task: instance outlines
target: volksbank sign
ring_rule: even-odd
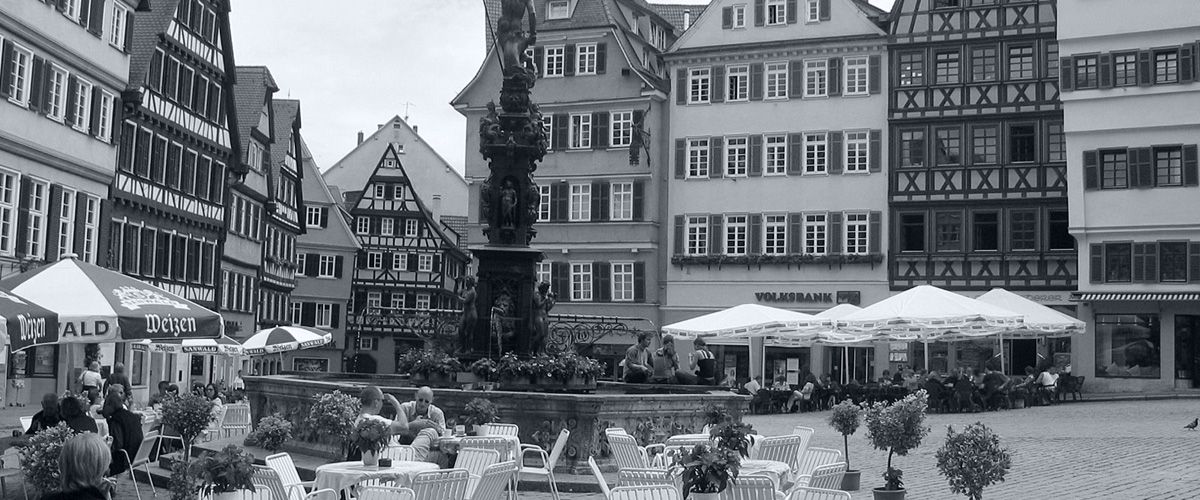
[[[755,292],[757,302],[785,303],[834,303],[834,293],[826,292]]]

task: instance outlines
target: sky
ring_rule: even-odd
[[[231,2],[232,44],[237,65],[268,66],[280,90],[275,97],[301,100],[302,134],[322,171],[332,166],[356,146],[356,135],[360,130],[367,135],[397,114],[420,129],[420,135],[460,173],[464,170],[466,119],[448,104],[475,75],[484,57],[484,17],[482,0],[348,0],[336,3],[314,0],[248,0]],[[870,0],[876,7],[889,8],[892,0]],[[708,3],[704,0],[669,0],[662,3]]]

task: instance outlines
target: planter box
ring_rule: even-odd
[[[437,373],[425,374],[413,373],[410,378],[415,386],[426,386],[444,388],[455,387],[454,379],[451,374]]]
[[[478,384],[484,382],[485,380],[474,373],[469,371],[465,372],[461,371],[456,373],[456,377],[455,379],[458,384]]]
[[[539,379],[535,377],[525,376],[515,377],[501,378],[499,389],[509,391],[528,391],[533,392],[544,391],[546,388],[539,384]]]

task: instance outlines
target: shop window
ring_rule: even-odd
[[[1128,378],[1160,378],[1161,351],[1160,326],[1159,316],[1155,314],[1140,315],[1099,314],[1095,315],[1096,343],[1096,376],[1101,377]]]

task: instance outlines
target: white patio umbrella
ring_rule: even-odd
[[[332,335],[328,332],[313,328],[298,326],[279,326],[261,330],[257,332],[242,344],[244,354],[251,355],[257,355],[283,352],[323,346],[332,341]]]
[[[920,285],[836,320],[837,332],[844,334],[872,334],[876,339],[904,341],[919,340],[932,340],[951,333],[963,337],[976,337],[996,334],[1001,331],[1022,328],[1023,316],[1007,309],[928,285]]]
[[[871,340],[875,337],[870,333],[861,333],[841,332],[832,326],[828,331],[821,332],[818,336],[818,341],[825,344],[840,345],[854,344]],[[841,304],[816,314],[816,316],[829,319],[835,321],[862,310],[862,308],[851,304]]]
[[[136,343],[144,346],[151,352],[197,354],[242,355],[243,351],[242,344],[226,335],[215,339],[180,339],[151,341],[147,339]]]
[[[1051,338],[1066,337],[1084,332],[1086,323],[1066,314],[1001,288],[995,288],[976,299],[980,301],[997,306],[1024,315],[1023,324],[1020,328],[998,332],[998,338],[1001,366],[1006,367],[1003,345],[1003,338]]]
[[[814,333],[823,327],[828,328],[833,324],[830,320],[803,313],[754,304],[743,304],[723,310],[664,326],[661,331],[683,338],[705,337],[730,338],[743,338],[779,335],[782,333],[798,335],[808,332]]]

